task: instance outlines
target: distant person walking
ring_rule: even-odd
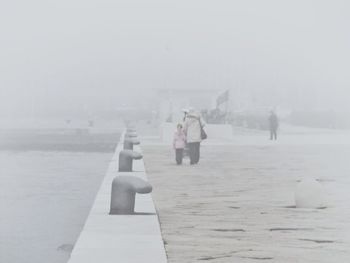
[[[181,166],[183,158],[183,154],[186,143],[186,136],[183,130],[183,128],[182,124],[178,124],[177,126],[177,130],[174,135],[173,143],[173,147],[175,151],[176,163]]]
[[[193,110],[195,109],[190,109],[187,115],[186,116],[184,124],[184,131],[186,135],[188,149],[189,149],[190,164],[192,165],[198,163],[200,158],[200,144],[202,140],[202,127],[204,127],[204,124],[200,117],[200,115]]]
[[[270,112],[269,120],[270,138],[270,140],[277,140],[277,132],[279,125],[279,121],[277,116],[275,112],[273,111]]]

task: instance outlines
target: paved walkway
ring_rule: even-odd
[[[173,158],[173,151],[167,146],[142,146],[148,177],[154,188],[153,197],[160,217],[162,233],[168,256],[169,262],[258,262],[301,263],[324,262],[350,262],[350,193],[350,167],[347,160],[350,155],[350,146],[320,145],[281,145],[277,144],[258,146],[233,145],[227,146],[202,146],[202,159],[198,166],[190,166],[187,159],[183,166],[175,166]],[[294,202],[294,191],[297,181],[304,177],[313,175],[319,178],[325,189],[328,205],[328,209],[309,210],[293,208]]]

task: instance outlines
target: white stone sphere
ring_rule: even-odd
[[[325,207],[324,197],[324,193],[322,185],[315,179],[311,177],[309,177],[302,179],[298,184],[296,188],[295,197],[295,202],[296,208],[320,208]]]

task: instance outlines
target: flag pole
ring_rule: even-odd
[[[228,106],[229,102],[230,94],[229,90],[227,90],[227,97],[225,109],[225,124],[227,124],[227,118],[228,110]]]

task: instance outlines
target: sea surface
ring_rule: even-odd
[[[0,191],[0,263],[64,263],[68,261],[70,253],[82,229],[92,204],[114,152],[97,148],[96,152],[86,141],[87,147],[81,147],[72,151],[72,147],[61,147],[57,144],[59,150],[49,150],[53,147],[46,147],[42,150],[36,148],[32,150],[26,145],[22,151],[18,145],[11,150],[7,146],[5,150],[0,148],[0,176],[1,180]],[[88,151],[83,150],[88,147]]]

